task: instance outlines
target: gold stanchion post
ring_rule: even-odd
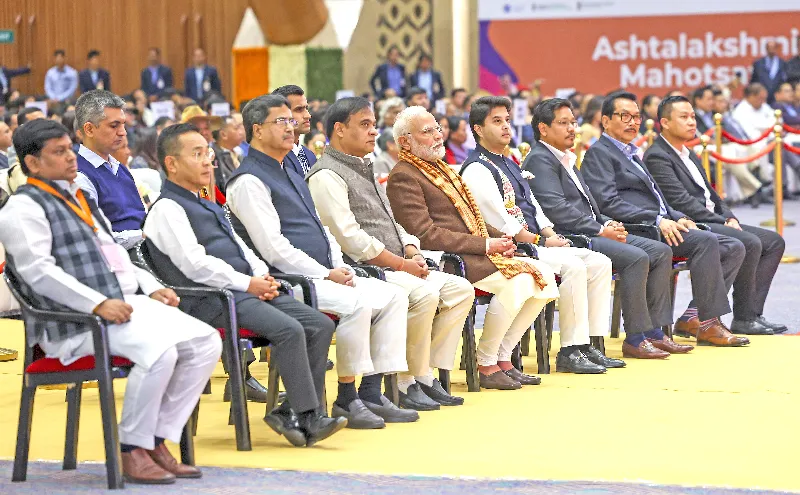
[[[581,132],[576,132],[574,143],[574,147],[576,156],[577,157],[575,167],[580,170],[581,167],[583,151],[582,134]]]
[[[651,119],[647,119],[646,123],[646,132],[648,147],[652,146],[654,139],[655,134],[654,129],[654,121]]]
[[[322,154],[324,150],[325,144],[323,141],[318,140],[313,143],[313,151],[317,159],[321,158]]]
[[[702,146],[701,158],[704,171],[706,175],[706,179],[710,182],[711,178],[709,152],[707,148],[709,141],[709,137],[704,135],[700,138]]]
[[[782,132],[782,112],[780,109],[776,109],[774,112],[776,123],[776,127],[781,127]],[[759,225],[763,227],[776,227],[776,219],[770,219],[762,222]],[[793,226],[795,225],[794,221],[783,219],[782,227]],[[782,151],[777,151],[778,145],[776,142],[776,149],[775,153],[780,154],[782,159]],[[781,170],[781,176],[782,174],[782,168]],[[782,189],[781,192],[782,195]]]
[[[774,181],[774,196],[775,226],[776,232],[783,237],[783,229],[785,224],[783,220],[783,182],[782,159],[782,126],[779,124],[774,126],[774,137],[775,147],[773,151],[774,155],[775,176]],[[800,259],[794,256],[784,255],[781,260],[781,263],[797,263]],[[780,110],[776,110],[776,118],[780,117]]]
[[[531,148],[530,144],[529,144],[525,142],[521,142],[518,146],[517,149],[519,150],[521,157],[521,163],[525,163],[524,162],[527,156],[530,152]]]
[[[716,193],[723,199],[725,198],[724,189],[724,183],[723,164],[720,160],[716,160],[715,168],[716,184]],[[722,115],[718,113],[714,114],[715,126],[715,142],[716,152],[722,155]]]

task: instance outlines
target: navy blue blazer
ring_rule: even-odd
[[[173,74],[171,69],[164,65],[159,65],[157,68],[157,72],[158,76],[155,84],[152,79],[152,74],[149,67],[145,67],[141,72],[140,81],[140,87],[148,96],[157,95],[166,89],[173,87]],[[159,85],[159,81],[161,81],[162,85]]]
[[[444,98],[445,92],[440,72],[431,69],[432,87],[432,99],[431,104],[438,100]],[[410,74],[409,79],[409,87],[419,87],[419,69]]]
[[[635,157],[642,170],[638,169],[612,141],[604,135],[587,150],[581,165],[581,172],[600,208],[602,214],[624,223],[644,223],[655,226],[660,209],[659,200],[656,194],[660,195],[667,211],[667,216],[674,221],[689,216],[672,208],[657,183],[650,174],[642,161]]]
[[[198,102],[202,101],[208,92],[212,92],[222,93],[221,84],[216,67],[205,65],[203,75],[203,86],[201,95],[197,93],[197,84],[196,80],[195,67],[190,67],[186,69],[184,79],[184,90],[187,96]],[[205,89],[207,81],[209,90]]]
[[[0,87],[0,104],[4,104],[8,96],[11,92],[12,85],[11,82],[12,78],[29,73],[31,69],[27,67],[23,67],[16,69],[11,69],[0,65],[0,71],[2,71],[7,83],[6,87]]]
[[[289,169],[294,171],[302,177],[305,177],[306,173],[303,169],[299,159],[292,150],[290,151],[283,160],[283,165]],[[309,168],[313,167],[316,163],[317,159],[313,152],[305,146],[303,146],[307,158],[309,163]]]
[[[90,69],[85,69],[79,72],[79,90],[81,94],[92,90],[97,89],[92,79]],[[100,68],[98,71],[98,81],[102,81],[104,90],[111,91],[110,79],[110,75],[107,70]]]
[[[751,83],[758,82],[765,86],[768,92],[768,102],[771,106],[774,101],[774,94],[779,88],[781,84],[787,80],[787,66],[784,60],[778,57],[778,70],[774,78],[770,78],[770,71],[767,65],[767,59],[764,57],[753,62],[753,70],[751,78]]]
[[[389,63],[383,63],[376,68],[375,72],[370,80],[370,85],[375,96],[379,98],[383,98],[383,91],[389,87],[388,75]],[[406,89],[406,80],[405,65],[399,64],[396,66],[399,68],[401,75],[401,90],[398,96],[405,97]]]

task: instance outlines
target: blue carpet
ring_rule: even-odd
[[[179,480],[175,485],[151,486],[126,484],[125,494],[183,493],[237,495],[242,494],[299,495],[408,495],[474,495],[480,494],[551,495],[574,495],[639,494],[646,495],[665,494],[712,495],[779,494],[774,491],[649,485],[630,483],[572,482],[517,480],[491,480],[388,476],[238,469],[212,468],[206,467],[201,480]],[[10,482],[11,461],[0,461],[0,494],[86,494],[106,492],[105,469],[102,464],[80,464],[78,471],[62,471],[59,463],[34,462],[29,465],[28,481],[21,483]]]

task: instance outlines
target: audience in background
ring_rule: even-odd
[[[0,65],[0,105],[3,105],[10,100],[13,93],[13,91],[11,83],[13,78],[19,76],[27,74],[31,71],[30,67],[22,67],[15,69],[13,69]]]
[[[433,62],[430,56],[424,54],[420,56],[417,68],[414,72],[409,75],[409,86],[413,88],[421,88],[426,92],[429,102],[434,103],[445,96],[444,86],[440,72],[433,70]],[[430,109],[428,104],[425,108]]]
[[[388,97],[387,90],[393,90],[394,96],[405,97],[406,79],[405,66],[399,63],[400,51],[395,47],[391,47],[387,54],[387,61],[377,67],[370,81],[370,85],[376,98]]]
[[[381,152],[375,161],[373,168],[376,178],[383,178],[387,176],[398,161],[398,155],[399,151],[395,142],[392,129],[384,129],[381,133],[377,140],[377,145]]]
[[[45,92],[50,101],[61,102],[72,99],[78,87],[78,74],[76,70],[70,66],[66,64],[66,55],[64,49],[57,49],[54,53],[54,63],[56,64],[47,71],[44,84]]]
[[[94,89],[103,89],[111,91],[110,76],[108,71],[100,67],[100,52],[96,50],[90,50],[87,56],[87,68],[83,70],[79,73],[79,89],[81,94]]]
[[[779,88],[781,83],[787,81],[786,62],[778,55],[778,47],[776,41],[769,41],[766,45],[766,54],[763,58],[756,60],[753,64],[752,70],[751,83],[761,83],[767,92],[767,102],[771,105],[775,102],[775,93]]]
[[[161,63],[161,53],[159,48],[155,47],[149,49],[148,54],[148,66],[142,70],[141,75],[140,87],[147,95],[151,101],[155,101],[162,92],[173,87],[173,74],[171,69]]]
[[[196,48],[193,53],[193,66],[186,69],[184,77],[184,90],[187,96],[198,102],[202,102],[210,92],[222,93],[222,89],[221,84],[216,67],[208,65],[205,50],[201,48]]]

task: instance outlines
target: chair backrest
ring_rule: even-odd
[[[159,283],[165,286],[169,286],[162,279],[157,270],[156,266],[151,257],[145,241],[141,240],[134,246],[133,251],[134,255],[132,261],[137,266],[147,271],[154,276]]]
[[[22,295],[20,288],[19,282],[10,265],[7,263],[4,268],[3,273],[3,278],[7,285],[9,290],[14,297],[20,304],[22,312],[31,311],[35,309],[35,307],[32,302]]]

